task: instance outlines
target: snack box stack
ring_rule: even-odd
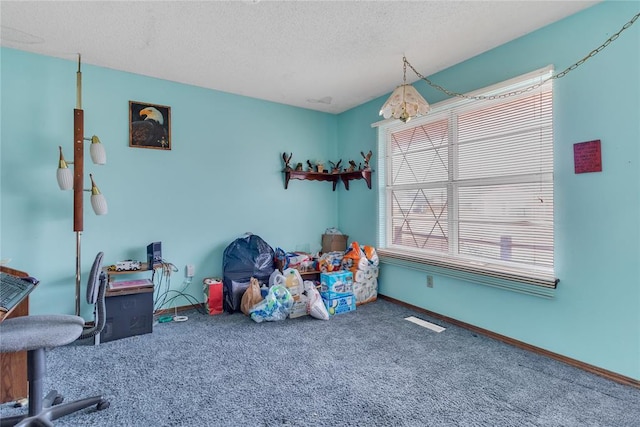
[[[353,290],[353,273],[350,271],[338,271],[334,272],[321,273],[320,278],[321,283],[320,288],[320,294],[330,316],[350,312],[356,310],[356,299]]]

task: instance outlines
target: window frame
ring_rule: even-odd
[[[372,124],[378,129],[378,252],[381,262],[510,290],[549,298],[554,296],[556,286],[559,281],[555,276],[554,267],[527,266],[525,268],[508,263],[502,263],[497,260],[475,259],[471,256],[455,256],[400,247],[390,242],[393,224],[391,195],[393,191],[404,187],[408,188],[445,187],[448,195],[447,222],[449,239],[457,239],[457,210],[458,202],[453,203],[451,198],[458,187],[465,185],[464,181],[456,181],[451,166],[452,162],[457,162],[457,142],[450,146],[447,156],[448,176],[447,181],[431,182],[427,184],[410,184],[393,187],[387,172],[390,171],[391,145],[388,141],[391,134],[400,130],[413,128],[424,123],[432,122],[440,117],[450,117],[453,109],[458,116],[461,111],[476,108],[472,105],[475,101],[466,97],[449,99],[433,105],[430,112],[426,115],[406,123],[391,119]],[[536,84],[543,82],[553,91],[553,66],[548,66],[491,86],[474,91],[465,96],[472,97],[489,97],[485,104],[509,101],[509,94],[519,93]],[[544,180],[553,186],[553,171],[544,174]],[[480,178],[484,182],[493,181],[497,183],[505,183],[504,179]]]

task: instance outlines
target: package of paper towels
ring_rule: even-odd
[[[375,248],[371,246],[361,246],[356,242],[352,242],[349,248],[344,255],[342,263],[342,268],[353,272],[353,292],[356,298],[356,305],[358,305],[373,301],[377,299],[379,264],[379,259]]]

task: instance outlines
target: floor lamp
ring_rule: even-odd
[[[82,87],[81,56],[78,54],[78,68],[76,81],[77,91],[76,107],[74,111],[74,119],[73,162],[66,162],[62,153],[62,147],[59,147],[60,154],[59,165],[57,172],[57,180],[61,190],[73,190],[73,211],[74,215],[73,228],[76,235],[76,266],[75,309],[76,315],[80,315],[81,275],[81,236],[83,229],[83,191],[91,191],[91,205],[96,215],[105,215],[108,211],[106,200],[96,185],[92,174],[89,174],[92,189],[84,190],[84,141],[91,141],[90,152],[91,158],[94,164],[106,164],[105,150],[98,137],[94,135],[90,138],[84,138],[84,113],[82,109]],[[74,164],[74,173],[68,168],[68,164]]]

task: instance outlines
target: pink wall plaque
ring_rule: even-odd
[[[594,140],[575,144],[574,145],[574,160],[575,174],[594,172],[602,172],[601,147],[601,140]]]

